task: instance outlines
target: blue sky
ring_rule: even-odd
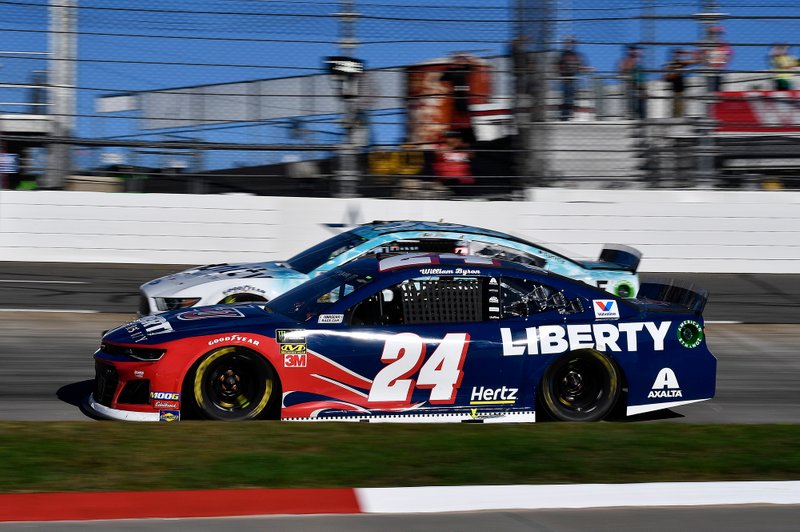
[[[94,99],[101,94],[319,73],[322,57],[337,53],[338,22],[330,15],[340,10],[340,3],[302,0],[178,0],[168,3],[155,0],[79,0],[79,110],[78,135],[90,137],[129,135],[138,132],[134,121],[94,117]],[[503,54],[512,31],[513,0],[374,0],[354,3],[364,17],[357,22],[358,47],[355,53],[371,67],[405,65],[445,55],[455,50],[469,50],[481,55]],[[657,42],[693,44],[699,37],[699,24],[692,20],[658,20],[651,33],[645,22],[620,19],[647,13],[648,4],[658,16],[685,16],[700,12],[701,1],[558,0],[556,41],[572,33],[582,42],[580,48],[589,63],[601,72],[613,73],[624,44],[648,39],[651,34]],[[800,19],[800,2],[789,0],[737,0],[719,2],[719,11],[735,18],[724,22],[728,40],[736,45],[732,69],[754,70],[765,68],[769,45],[777,41],[800,42]],[[0,2],[0,50],[4,51],[47,51],[47,0],[11,0]],[[0,53],[0,83],[25,83],[32,70],[46,68],[46,62],[31,56]],[[288,140],[286,128],[264,127],[213,133],[213,140],[228,142],[282,142]],[[651,50],[652,67],[663,65],[670,43]],[[381,142],[399,141],[399,128],[380,128]],[[19,101],[24,95],[4,88],[0,102]],[[320,132],[312,142],[331,142],[336,138]],[[740,20],[753,15],[783,18],[768,20]],[[0,110],[20,110],[0,105]]]

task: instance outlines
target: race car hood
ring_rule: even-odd
[[[228,263],[203,266],[189,269],[153,280],[142,285],[141,289],[153,296],[168,295],[187,288],[216,281],[240,279],[267,278],[298,278],[307,279],[306,275],[293,269],[286,262],[274,261],[272,262],[246,263]]]
[[[159,344],[188,337],[225,333],[235,331],[270,331],[278,327],[299,326],[293,320],[265,309],[264,305],[252,304],[230,305],[221,305],[202,307],[186,310],[168,312],[163,314],[146,316],[108,331],[103,337],[103,341],[124,344]]]

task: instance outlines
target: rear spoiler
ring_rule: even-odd
[[[677,281],[671,280],[663,282],[652,282],[642,283],[637,294],[637,299],[644,299],[667,302],[682,306],[700,315],[703,311],[709,295],[707,290],[690,286],[683,286]]]
[[[640,251],[632,247],[619,244],[606,244],[600,254],[599,261],[604,264],[601,266],[608,269],[615,269],[627,271],[635,273],[639,265],[642,255]]]

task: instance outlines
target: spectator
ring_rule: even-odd
[[[722,73],[729,63],[733,54],[733,49],[723,40],[724,30],[721,26],[710,26],[708,30],[708,43],[707,47],[699,52],[699,60],[703,65],[711,70],[708,76],[708,92],[719,92],[723,81],[723,77]]]
[[[455,195],[463,196],[470,195],[470,186],[475,184],[475,179],[472,175],[471,166],[471,160],[472,154],[469,150],[469,146],[464,140],[460,131],[450,131],[445,134],[444,140],[437,150],[433,167],[438,182],[442,183],[452,190]]]
[[[672,117],[684,117],[685,103],[684,97],[685,85],[685,79],[689,66],[696,62],[692,59],[689,51],[676,48],[672,49],[669,61],[665,66],[664,80],[670,84],[670,88],[672,92]]]
[[[468,143],[475,143],[475,134],[470,121],[470,111],[469,106],[471,94],[471,88],[470,83],[474,60],[469,56],[465,54],[458,54],[453,57],[453,63],[441,76],[442,82],[451,84],[454,102],[455,120],[460,122],[451,124],[451,127],[459,127],[462,136]]]
[[[578,76],[581,71],[589,71],[593,69],[585,64],[582,54],[578,53],[576,49],[577,40],[571,36],[566,38],[563,49],[559,55],[556,65],[557,67],[562,90],[562,102],[560,108],[560,119],[563,121],[570,120],[574,114],[577,85],[579,80]]]
[[[775,85],[775,90],[781,91],[788,90],[792,90],[792,83],[794,75],[793,71],[798,65],[798,59],[794,56],[790,55],[788,44],[777,44],[771,49],[769,59],[771,68],[773,69]]]
[[[646,91],[645,76],[641,60],[641,48],[637,45],[628,45],[625,54],[620,62],[618,67],[619,75],[623,78],[625,85],[625,91],[628,110],[628,117],[632,119],[646,119]]]

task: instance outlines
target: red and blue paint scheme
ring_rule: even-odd
[[[709,399],[715,394],[716,360],[705,343],[702,311],[707,297],[703,293],[668,285],[643,285],[636,299],[623,299],[586,284],[541,269],[482,257],[441,254],[422,254],[364,258],[317,277],[269,302],[205,307],[148,316],[108,331],[95,355],[96,383],[89,403],[100,416],[131,420],[168,421],[191,417],[234,420],[257,419],[424,422],[531,422],[539,415],[562,420],[591,421],[617,414],[633,415]]]

